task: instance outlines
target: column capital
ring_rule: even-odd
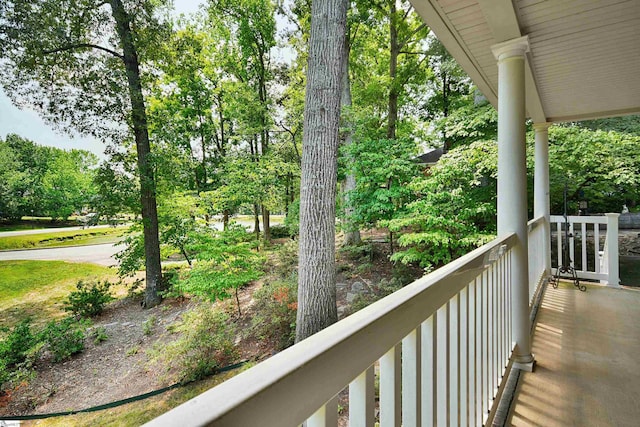
[[[541,122],[539,123],[534,123],[533,126],[532,126],[535,131],[546,131],[550,127],[552,123],[546,122]]]
[[[496,59],[499,61],[512,57],[524,56],[525,53],[529,51],[529,43],[528,36],[526,35],[521,37],[514,39],[509,40],[492,45],[491,49]]]

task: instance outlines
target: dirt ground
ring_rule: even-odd
[[[185,298],[169,299],[157,307],[147,310],[140,308],[140,298],[121,298],[111,303],[100,316],[94,319],[90,331],[103,327],[108,337],[105,341],[96,344],[88,331],[83,352],[62,363],[55,363],[46,357],[37,365],[36,376],[0,399],[0,415],[15,415],[38,414],[82,409],[142,394],[170,385],[165,369],[151,363],[149,354],[176,339],[178,334],[171,332],[170,325],[180,322],[182,314],[194,307],[195,302]],[[383,279],[391,280],[395,273],[388,259],[388,244],[384,243],[384,235],[379,233],[369,233],[363,236],[373,242],[365,256],[357,256],[338,250],[337,298],[340,318],[350,315],[354,295],[361,294],[370,297],[378,292],[376,285]],[[274,344],[238,335],[236,342],[240,353],[239,360],[263,359],[277,352]],[[252,315],[253,293],[261,284],[255,283],[240,290],[240,298],[243,316],[236,320],[239,330],[250,324]],[[400,274],[407,283],[421,275],[420,269],[403,269]]]

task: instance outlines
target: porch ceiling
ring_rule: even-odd
[[[498,77],[497,63],[490,48],[493,44],[527,35],[530,43],[526,66],[527,114],[534,122],[551,122],[576,121],[593,118],[640,113],[640,0],[410,0],[419,14],[493,105],[497,107]]]

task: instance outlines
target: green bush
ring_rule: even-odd
[[[223,301],[235,295],[238,315],[242,315],[239,298],[239,288],[259,278],[263,275],[264,256],[253,249],[256,244],[251,238],[241,226],[231,224],[227,230],[199,236],[198,246],[194,248],[197,255],[197,260],[193,267],[175,287],[177,291],[199,296],[206,298],[212,301],[217,300]]]
[[[32,366],[39,351],[41,346],[38,342],[38,338],[32,329],[30,319],[25,319],[12,329],[4,328],[0,331],[6,336],[0,341],[0,394],[3,390],[5,384],[15,381],[19,381],[30,375],[32,371]]]
[[[287,238],[292,237],[292,235],[289,229],[286,225],[274,225],[270,227],[270,229],[271,237],[275,239],[282,238]]]
[[[108,339],[108,335],[106,331],[105,327],[97,327],[99,328],[95,328],[92,332],[91,335],[94,339],[94,344],[97,345],[107,340]]]
[[[219,368],[227,365],[238,355],[234,345],[234,341],[236,333],[234,325],[230,323],[227,315],[219,309],[213,308],[207,302],[202,304],[183,315],[182,323],[174,329],[183,334],[180,338],[167,346],[161,357],[166,365],[176,370],[177,380],[181,382],[186,383],[204,378],[212,374]]]
[[[280,350],[290,346],[294,343],[295,339],[296,318],[297,310],[297,280],[289,280],[270,284],[265,284],[258,290],[253,295],[255,303],[255,313],[252,319],[252,326],[251,333],[261,339],[267,339],[273,341]]]
[[[59,362],[68,358],[82,351],[84,347],[85,332],[87,325],[86,321],[78,321],[70,316],[59,321],[53,321],[48,324],[41,333],[41,338],[45,343],[47,348],[52,354],[55,362]]]
[[[78,290],[71,292],[64,304],[64,310],[72,313],[76,316],[85,318],[95,316],[99,314],[103,311],[105,305],[113,299],[110,293],[111,282],[105,280],[104,282],[89,282],[79,281],[76,286]]]
[[[6,333],[6,337],[0,342],[0,360],[3,361],[5,366],[9,368],[25,362],[30,349],[36,345],[38,340],[36,334],[33,333],[31,326],[31,319],[25,319],[19,323],[11,330],[4,328],[1,332]]]

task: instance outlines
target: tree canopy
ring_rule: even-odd
[[[96,188],[93,184],[98,160],[94,154],[83,150],[64,150],[53,147],[42,146],[14,134],[9,134],[4,140],[0,138],[0,218],[11,219],[18,219],[23,216],[43,216],[58,219],[65,219],[74,213],[79,213],[91,207],[96,193]]]
[[[174,17],[168,0],[9,0],[0,2],[0,83],[15,105],[32,107],[59,130],[97,136],[109,146],[104,162],[81,150],[63,151],[41,146],[13,134],[0,141],[0,217],[13,219],[32,214],[62,218],[88,207],[107,217],[122,213],[143,215],[128,237],[129,246],[122,254],[122,272],[146,268],[149,306],[158,303],[162,285],[160,255],[179,252],[193,269],[181,287],[186,292],[220,299],[261,273],[257,249],[271,242],[270,213],[286,213],[285,225],[300,244],[300,319],[315,318],[298,339],[333,321],[335,213],[342,217],[339,232],[384,228],[388,233],[388,254],[395,261],[435,268],[486,241],[496,232],[496,112],[418,16],[409,1],[331,0],[276,2],[269,0],[206,1],[195,15]],[[638,207],[640,120],[635,116],[551,126],[549,134],[552,213],[561,213],[562,188],[568,184],[570,213],[577,213],[580,201],[587,201],[591,214]],[[232,225],[236,214],[252,215],[255,234],[230,243],[224,240],[234,233],[244,234]],[[417,163],[417,157],[427,149],[441,147],[446,155],[431,169]],[[533,182],[533,131],[528,132],[528,181]],[[318,9],[331,14],[332,38],[326,33],[328,21],[318,21]],[[220,218],[229,234],[212,232],[212,220]],[[233,270],[240,282],[222,274]],[[344,237],[346,242],[357,245],[360,239]],[[317,296],[321,310],[312,311]]]

